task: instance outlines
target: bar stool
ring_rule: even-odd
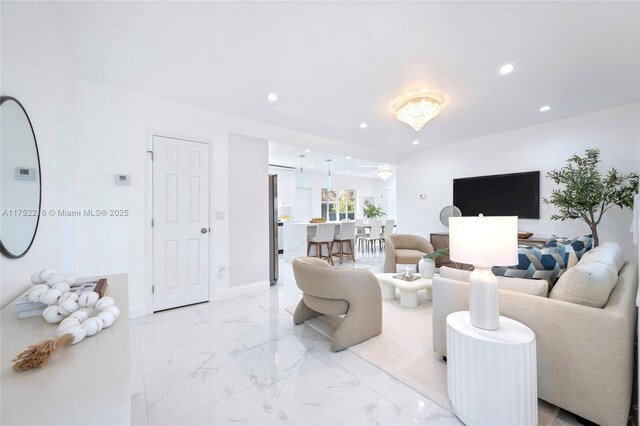
[[[340,264],[342,264],[344,257],[351,257],[355,263],[354,247],[353,243],[356,235],[355,222],[345,222],[341,224],[341,225],[339,234],[334,238],[333,245],[338,244],[339,246],[339,251],[332,256],[340,258]],[[345,252],[344,248],[345,242],[348,246],[350,252]]]
[[[333,266],[332,253],[332,248],[335,230],[335,224],[331,223],[322,223],[317,225],[315,235],[308,243],[307,256],[310,256],[311,247],[314,246],[316,249],[316,257],[318,257],[327,260]],[[328,252],[328,256],[322,256],[322,250],[323,246],[326,246]]]

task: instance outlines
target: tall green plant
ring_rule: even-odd
[[[615,206],[622,208],[633,208],[633,198],[638,189],[639,177],[638,173],[621,174],[614,167],[603,177],[598,168],[600,153],[599,149],[586,149],[584,158],[575,154],[567,160],[565,166],[558,170],[554,170],[547,173],[547,177],[561,188],[552,190],[550,198],[543,198],[544,204],[554,204],[558,209],[558,213],[551,215],[552,220],[580,219],[587,223],[593,235],[594,247],[600,244],[597,227],[608,210]]]

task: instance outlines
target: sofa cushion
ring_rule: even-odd
[[[555,247],[559,245],[570,245],[573,249],[576,255],[578,260],[587,252],[593,248],[593,236],[590,234],[572,238],[560,237],[555,235],[544,244],[545,247]],[[574,265],[570,265],[567,267],[571,267]]]
[[[603,308],[606,304],[612,290],[615,286],[618,279],[618,274],[614,266],[597,261],[585,262],[581,261],[578,265],[566,271],[560,278],[554,287],[550,294],[550,298],[583,305],[598,308]]]
[[[546,280],[514,278],[499,276],[497,276],[498,286],[501,289],[513,291],[546,297],[548,292],[548,284]],[[468,282],[471,271],[467,271],[443,266],[439,270],[440,277],[459,281]]]
[[[418,250],[410,249],[396,249],[396,264],[416,264],[423,256],[427,254],[422,252]]]
[[[567,265],[571,258],[572,249],[566,245],[558,245],[555,247],[542,247],[518,246],[518,264],[514,266],[502,267],[494,267],[493,271],[496,276],[535,279],[545,279],[551,287],[567,269]]]
[[[605,263],[615,268],[617,272],[620,272],[625,262],[624,256],[622,250],[618,244],[614,242],[604,242],[597,247],[586,253],[581,257],[580,263],[595,262]]]

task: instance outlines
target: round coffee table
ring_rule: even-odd
[[[420,290],[426,290],[428,300],[431,300],[432,279],[420,278],[411,282],[392,277],[399,274],[396,273],[381,273],[375,275],[381,285],[382,299],[391,300],[395,299],[396,295],[395,289],[398,288],[400,291],[400,305],[406,308],[414,308],[418,306],[417,292]]]

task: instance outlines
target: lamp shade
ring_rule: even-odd
[[[471,217],[449,217],[449,243],[450,257],[452,261],[485,267],[498,266],[509,266],[518,264],[517,216],[475,216]]]

